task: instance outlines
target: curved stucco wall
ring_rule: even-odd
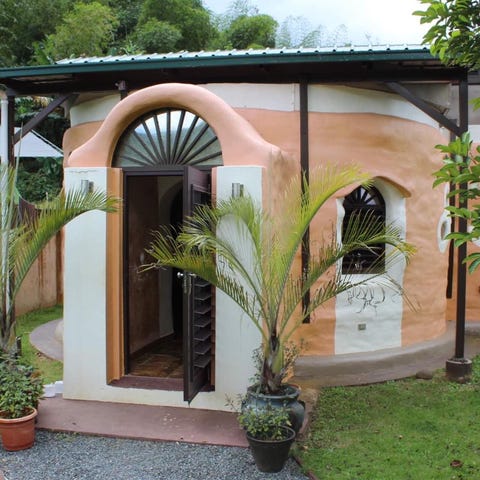
[[[330,161],[338,165],[358,164],[372,175],[393,186],[400,193],[404,203],[406,239],[419,249],[404,273],[404,287],[416,309],[407,308],[403,301],[399,336],[401,346],[437,337],[445,331],[445,298],[447,255],[438,248],[438,224],[443,213],[444,193],[442,189],[432,190],[432,173],[441,163],[441,156],[434,146],[445,141],[434,122],[412,105],[392,94],[344,87],[309,86],[309,132],[310,167]],[[134,93],[118,104],[107,114],[105,123],[98,122],[98,109],[91,122],[75,126],[65,135],[65,152],[74,151],[67,162],[69,166],[109,165],[116,141],[129,123],[146,111],[162,106],[179,106],[193,111],[207,120],[216,131],[222,145],[226,165],[259,165],[268,169],[265,176],[270,194],[265,198],[273,209],[286,183],[300,167],[300,136],[298,102],[298,85],[259,86],[240,84],[236,85],[209,85],[204,87],[161,85]],[[311,324],[302,326],[300,336],[307,338],[307,354],[331,354],[335,352],[335,302],[332,301],[313,316]],[[333,199],[322,216],[312,224],[312,245],[331,233],[338,215],[336,203]],[[88,112],[82,111],[82,120],[88,120]],[[358,328],[353,318],[351,328]],[[83,139],[93,138],[85,145]]]
[[[167,107],[184,108],[201,117],[213,128],[220,142],[224,164],[235,165],[253,164],[260,165],[266,165],[272,156],[277,156],[281,154],[278,148],[265,142],[252,126],[239,115],[227,104],[217,96],[198,86],[179,84],[164,84],[146,88],[130,95],[115,106],[107,116],[101,126],[92,138],[86,143],[74,150],[68,159],[68,166],[75,167],[102,166],[106,167],[111,166],[113,154],[118,140],[125,129],[138,117],[157,108]]]

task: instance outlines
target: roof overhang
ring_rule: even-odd
[[[120,84],[126,85],[128,90],[138,89],[154,84],[173,82],[198,84],[205,83],[240,83],[244,82],[267,83],[287,83],[303,81],[325,83],[380,82],[455,82],[466,75],[464,69],[445,66],[429,52],[428,48],[419,46],[404,47],[360,47],[350,48],[288,49],[208,52],[161,54],[73,59],[61,61],[54,65],[0,69],[0,82],[17,95],[45,95],[116,90]]]

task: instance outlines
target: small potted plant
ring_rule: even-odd
[[[4,449],[10,451],[15,451],[29,448],[33,445],[35,437],[35,419],[37,415],[38,402],[43,392],[43,385],[42,378],[33,367],[14,355],[2,354],[0,358],[0,433]]]
[[[263,472],[273,473],[281,471],[285,464],[289,456],[290,448],[295,439],[296,433],[291,427],[290,417],[288,409],[275,407],[268,403],[260,408],[248,407],[242,409],[238,416],[239,424],[244,428],[249,445],[256,465],[259,470]]]

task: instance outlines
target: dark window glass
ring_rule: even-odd
[[[117,146],[113,162],[113,167],[134,167],[164,165],[222,165],[222,161],[220,144],[213,129],[200,117],[188,111],[179,109],[165,108],[147,114],[139,118],[126,129]]]
[[[347,232],[347,227],[351,221],[356,220],[360,221],[380,222],[384,228],[386,214],[384,198],[375,187],[365,188],[361,186],[345,197],[343,204],[345,212],[342,228],[342,238],[344,238]],[[382,273],[385,269],[385,244],[381,244],[374,248],[364,249],[358,249],[350,253],[343,258],[342,265],[342,274]]]

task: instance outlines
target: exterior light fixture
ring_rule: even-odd
[[[88,180],[89,179],[82,179],[80,185],[80,191],[84,194],[86,194],[92,192],[93,190],[94,183],[93,182]]]
[[[232,183],[232,197],[234,198],[243,197],[244,193],[244,185],[240,183]]]

